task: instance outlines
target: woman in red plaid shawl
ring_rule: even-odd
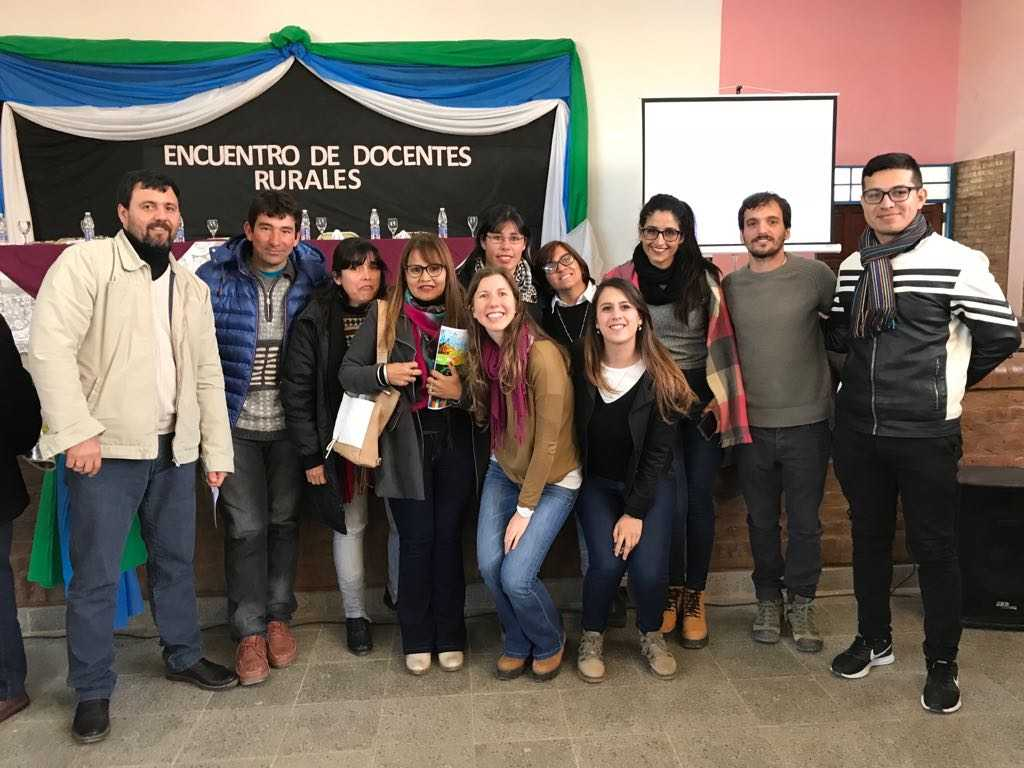
[[[681,637],[684,648],[701,648],[707,644],[709,634],[704,606],[704,594],[714,539],[713,483],[725,447],[750,442],[744,390],[732,326],[722,294],[719,269],[702,255],[696,238],[694,213],[689,205],[669,194],[656,194],[646,203],[639,215],[639,240],[631,260],[612,270],[606,277],[622,277],[637,285],[651,309],[656,336],[669,350],[699,401],[690,418],[680,422],[673,466],[677,479],[677,513],[673,528],[669,587],[661,630],[665,634],[674,631],[680,609],[683,613]]]

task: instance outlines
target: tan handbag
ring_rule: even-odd
[[[386,427],[399,402],[400,394],[398,390],[389,387],[375,395],[372,413],[362,444],[358,447],[340,442],[334,443],[333,450],[356,466],[375,468],[379,466],[381,462],[379,447],[379,438]],[[388,352],[384,347],[384,324],[387,312],[387,301],[378,300],[376,338],[377,364],[387,364]],[[351,398],[346,392],[342,398]]]

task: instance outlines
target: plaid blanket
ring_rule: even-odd
[[[711,297],[708,310],[707,339],[708,356],[706,362],[707,383],[715,397],[709,405],[716,414],[722,448],[751,443],[745,391],[740,366],[734,331],[720,285],[707,274]],[[629,261],[609,271],[604,278],[617,277],[625,279],[640,287],[633,263]]]

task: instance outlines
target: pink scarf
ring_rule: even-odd
[[[444,321],[446,312],[442,311],[438,313],[426,311],[406,301],[403,308],[404,315],[411,321],[412,326],[415,361],[419,366],[422,378],[422,384],[417,398],[410,409],[414,412],[424,409],[428,400],[428,394],[426,384],[434,362],[434,354],[429,361],[425,357],[423,349],[423,334],[426,334],[431,344],[431,348],[436,350],[440,328]]]
[[[490,382],[490,422],[492,451],[501,447],[506,433],[508,420],[505,397],[500,384],[500,369],[501,359],[500,348],[489,336],[485,336],[482,351],[483,369]],[[515,434],[517,441],[522,441],[525,436],[527,409],[527,398],[526,387],[528,354],[533,341],[528,330],[523,327],[516,342],[516,353],[521,365],[522,376],[516,383],[511,395],[515,418]]]

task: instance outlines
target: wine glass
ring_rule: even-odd
[[[323,240],[325,232],[327,228],[327,218],[324,216],[318,216],[315,220],[315,225],[318,231],[319,235],[318,239]]]
[[[32,227],[32,224],[30,220],[18,220],[18,228],[23,236],[23,240],[24,244],[27,244],[27,236]]]
[[[478,217],[473,215],[467,217],[467,225],[469,228],[471,233],[471,237],[475,237],[475,232],[478,226],[479,222]]]
[[[211,218],[206,220],[206,226],[210,234],[210,238],[215,238],[219,227],[219,222],[217,218]]]
[[[393,217],[389,217],[387,220],[387,227],[391,234],[392,238],[394,238],[398,230],[399,222],[397,218]]]

